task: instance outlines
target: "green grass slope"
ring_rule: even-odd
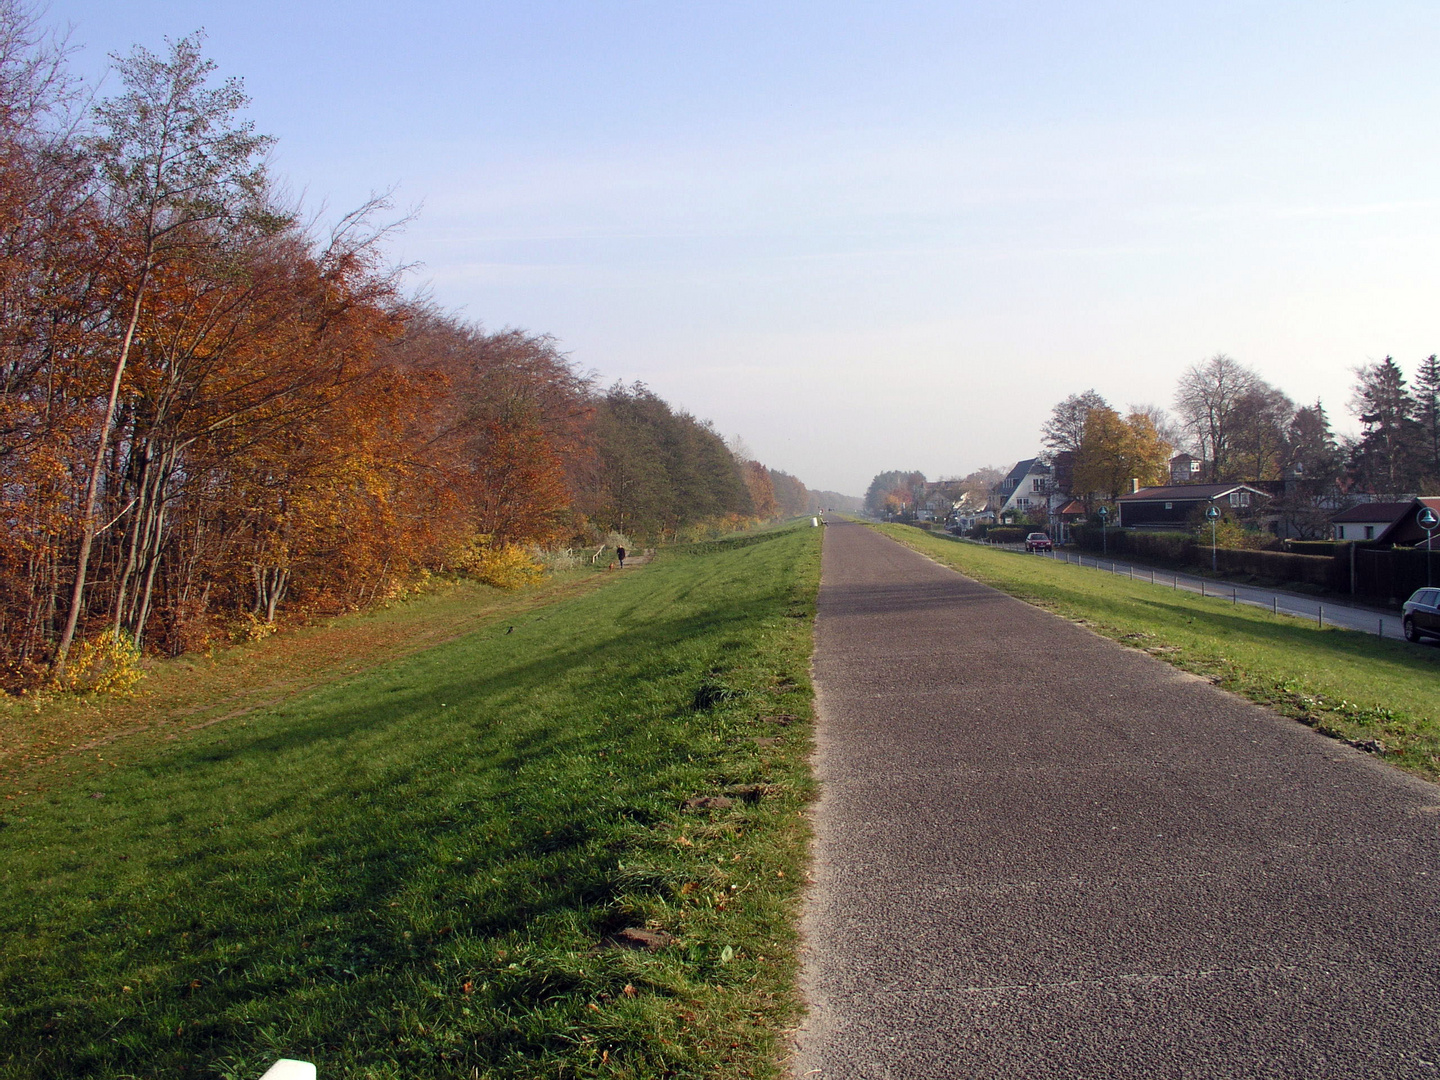
[[[75,789],[54,789],[3,819],[0,847],[0,1075],[8,1077],[258,1076],[278,1056],[309,1059],[328,1077],[768,1076],[778,1071],[778,1032],[797,1015],[794,923],[807,833],[810,627],[819,573],[819,530],[792,529],[669,552],[605,588],[510,617],[465,637],[155,750]],[[615,946],[617,934],[632,927],[657,933],[655,950]],[[725,796],[730,805],[683,807],[694,796]]]
[[[1387,760],[1433,779],[1440,778],[1440,650],[1329,627],[1320,630],[1313,622],[1172,589],[1065,563],[933,536],[906,526],[882,525],[878,530],[965,574],[1172,663],[1333,736],[1361,742],[1380,740]],[[1077,685],[1084,684],[1084,673],[1076,672]]]

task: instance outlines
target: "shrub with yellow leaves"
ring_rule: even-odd
[[[502,589],[514,589],[536,583],[542,579],[545,572],[543,566],[530,551],[516,544],[494,544],[490,535],[481,535],[472,540],[460,553],[456,560],[457,568],[480,582]]]
[[[140,665],[141,653],[134,640],[127,632],[110,629],[94,638],[82,642],[72,653],[63,673],[55,682],[55,688],[63,691],[122,694],[129,692],[143,679],[144,673]]]

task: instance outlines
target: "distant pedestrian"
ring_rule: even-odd
[[[623,546],[619,546],[616,550],[619,566],[623,570],[627,552]]]

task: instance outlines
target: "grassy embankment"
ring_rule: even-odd
[[[257,1076],[280,1055],[317,1061],[321,1077],[768,1076],[779,1071],[779,1033],[797,1014],[794,928],[807,834],[810,626],[819,571],[819,531],[805,528],[691,546],[541,607],[506,613],[462,637],[212,726],[124,739],[127,758],[65,776],[51,764],[47,790],[6,804],[0,843],[0,1076],[13,1077]],[[635,927],[653,932],[646,949],[619,946]],[[684,808],[693,796],[727,796],[730,802]]]
[[[1440,650],[1329,627],[1322,630],[1308,621],[1107,574],[1061,562],[955,541],[904,526],[878,525],[878,530],[969,576],[1162,659],[1334,737],[1362,742],[1380,740],[1387,760],[1433,779],[1440,779]]]

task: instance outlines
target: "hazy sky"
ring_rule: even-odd
[[[279,137],[274,166],[315,205],[343,211],[381,188],[423,211],[393,247],[441,302],[487,324],[549,332],[604,381],[640,379],[811,485],[859,494],[880,469],[918,468],[935,477],[1032,455],[1052,404],[1092,385],[1116,404],[1170,401],[1180,370],[1221,350],[1250,365],[1301,403],[1320,397],[1345,429],[1353,366],[1393,353],[1407,370],[1440,345],[1440,3],[1424,2],[1084,3],[572,3],[52,0],[50,18],[73,26],[80,71],[98,76],[109,54],[205,28],[222,73],[244,76],[258,127]]]

